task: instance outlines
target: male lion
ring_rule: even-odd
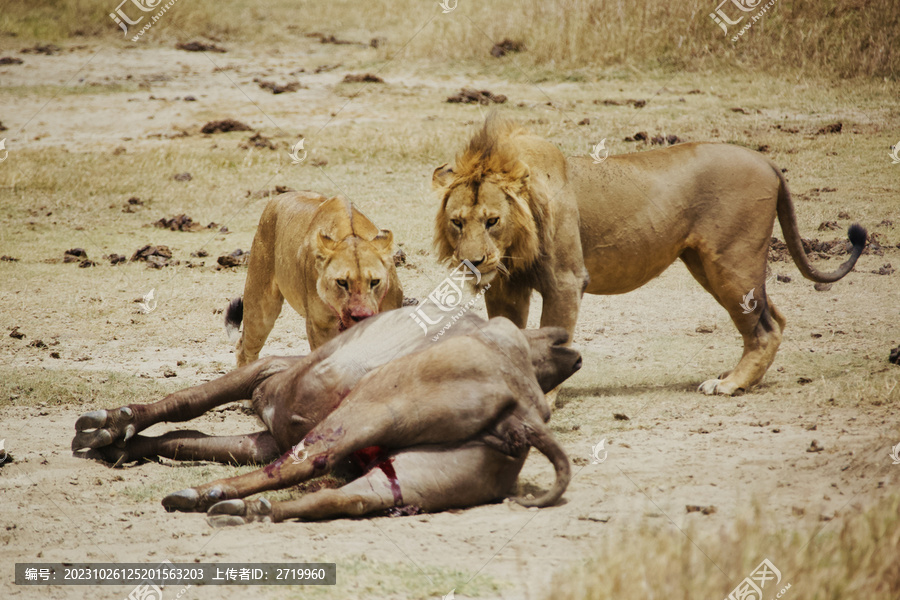
[[[382,311],[401,307],[403,295],[392,258],[393,235],[389,230],[380,230],[345,199],[338,197],[329,199],[312,192],[289,192],[272,199],[263,211],[251,249],[248,273],[243,296],[233,299],[226,312],[226,328],[233,332],[244,321],[243,333],[237,345],[237,366],[243,366],[256,360],[281,310],[284,299],[305,319],[310,348],[314,350],[355,323]]]
[[[521,128],[491,116],[450,169],[445,165],[435,170],[432,182],[442,195],[433,237],[441,260],[471,260],[487,280],[499,271],[502,276],[485,297],[489,316],[506,316],[522,328],[526,325],[531,291],[538,291],[545,301],[540,326],[563,326],[572,336],[581,294],[620,294],[636,289],[660,274],[679,257],[699,282],[726,309],[744,339],[744,353],[735,370],[700,384],[700,392],[730,395],[758,384],[773,361],[782,337],[786,319],[766,297],[765,282],[767,252],[776,214],[793,260],[805,278],[818,282],[835,282],[851,271],[866,243],[866,230],[855,223],[847,232],[853,246],[850,258],[832,273],[816,271],[804,253],[787,184],[779,168],[763,155],[737,146],[709,143],[690,143],[653,151],[613,156],[599,164],[586,157],[565,158],[553,144]],[[755,304],[744,300],[755,296]]]

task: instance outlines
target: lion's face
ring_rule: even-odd
[[[360,321],[380,312],[382,302],[390,287],[392,236],[391,231],[383,230],[371,241],[352,236],[336,242],[320,231],[318,238],[317,261],[318,278],[317,293],[339,318],[339,329],[343,331]]]
[[[484,182],[479,185],[465,186],[457,186],[448,196],[444,213],[444,235],[454,249],[453,257],[456,261],[469,260],[482,274],[483,282],[487,283],[492,279],[512,242],[508,225],[510,208],[506,195],[499,186],[491,182]]]
[[[523,197],[526,192],[527,175],[512,181],[503,176],[488,176],[481,180],[452,184],[444,189],[444,199],[437,216],[435,236],[441,259],[457,262],[468,259],[482,274],[482,284],[489,283],[499,272],[505,274],[531,264],[536,255],[537,243],[537,230],[532,213]],[[435,174],[435,187],[440,188],[438,170]],[[446,173],[452,176],[452,171],[444,169]]]

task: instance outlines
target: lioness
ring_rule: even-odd
[[[702,393],[731,395],[759,383],[775,358],[786,319],[766,297],[765,280],[767,253],[776,213],[790,253],[803,276],[815,282],[834,282],[850,272],[866,243],[867,231],[855,223],[847,232],[853,248],[849,259],[832,273],[816,271],[804,253],[787,184],[779,168],[765,156],[737,146],[709,143],[687,143],[664,149],[611,157],[599,164],[586,157],[565,158],[553,144],[509,122],[491,116],[450,169],[446,164],[434,170],[433,184],[442,197],[435,222],[435,244],[441,260],[472,260],[486,280],[499,271],[501,280],[484,296],[489,316],[506,316],[522,328],[526,325],[530,294],[536,289],[544,298],[541,326],[563,326],[572,336],[581,294],[620,294],[636,289],[660,274],[679,257],[699,282],[726,309],[744,339],[744,354],[734,370],[699,385]],[[755,304],[744,301],[752,291]]]
[[[545,506],[557,502],[570,480],[569,460],[545,423],[551,415],[542,392],[557,386],[582,366],[578,351],[564,346],[567,336],[560,327],[523,331],[504,318],[486,321],[472,313],[463,314],[436,344],[430,340],[442,328],[440,308],[429,305],[381,313],[335,338],[305,357],[266,357],[209,382],[174,393],[153,404],[137,404],[86,413],[77,420],[72,447],[77,455],[119,464],[157,455],[180,460],[212,460],[240,464],[270,463],[266,468],[169,494],[162,502],[168,510],[209,511],[216,522],[329,518],[409,505],[431,511],[495,501],[509,494],[532,445],[546,455],[556,470],[556,482],[549,490],[533,499],[517,499],[526,506]],[[143,436],[140,432],[161,421],[186,421],[224,403],[250,398],[266,429],[250,435],[208,436],[197,431],[175,430],[158,437]],[[321,491],[289,503],[240,500],[258,492],[287,487],[330,471],[337,463],[354,454],[370,470],[338,491]],[[425,334],[410,318],[413,310],[431,310]]]
[[[226,328],[233,332],[244,322],[243,332],[237,344],[237,366],[242,366],[256,360],[286,300],[305,319],[309,344],[313,350],[359,321],[382,311],[401,307],[403,296],[392,258],[393,235],[389,230],[380,230],[345,199],[338,197],[329,199],[312,192],[287,192],[271,200],[263,211],[252,246],[243,298],[234,298],[226,312]]]

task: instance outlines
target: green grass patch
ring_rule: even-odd
[[[68,370],[64,369],[46,369],[31,367],[0,368],[0,409],[43,405],[52,406],[96,404],[104,406],[117,406],[132,403],[137,398],[153,399],[161,398],[183,386],[176,383],[164,383],[158,380],[147,379],[117,372]]]

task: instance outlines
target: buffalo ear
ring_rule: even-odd
[[[390,230],[382,229],[377,236],[373,238],[372,243],[380,254],[389,255],[393,247],[393,235]]]
[[[328,258],[335,250],[337,242],[327,235],[327,234],[320,230],[317,236],[317,258],[322,259]]]
[[[435,169],[433,173],[432,186],[435,189],[441,189],[447,187],[451,182],[455,174],[452,169],[446,162],[445,164]]]

